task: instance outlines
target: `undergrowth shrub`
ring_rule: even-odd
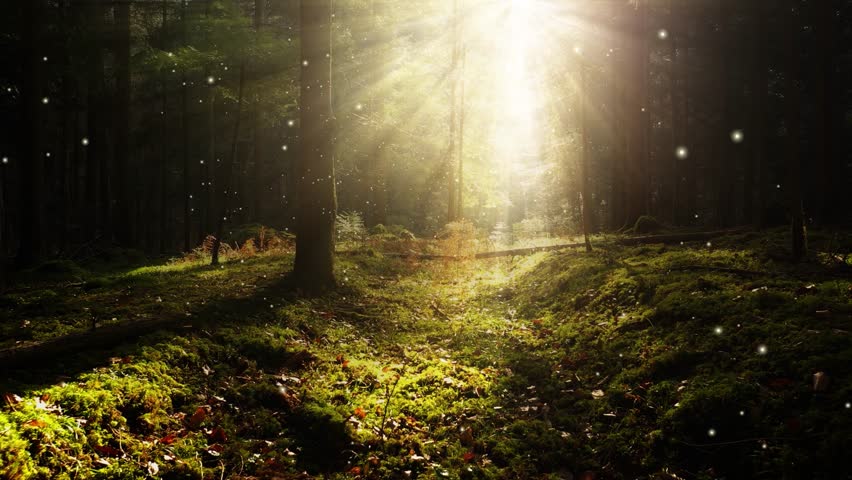
[[[295,236],[287,232],[282,232],[262,225],[250,224],[236,229],[228,235],[226,239],[220,243],[219,250],[220,261],[228,261],[249,259],[262,254],[278,254],[291,253],[295,247]],[[208,234],[203,243],[174,262],[179,263],[206,263],[210,261],[216,238]]]
[[[476,252],[478,242],[476,229],[472,222],[464,220],[447,224],[441,232],[437,236],[439,243],[439,249],[442,254],[447,255],[466,257],[473,256]]]
[[[345,211],[337,214],[335,221],[336,242],[340,245],[344,245],[358,244],[362,243],[367,236],[367,230],[365,226],[363,218],[360,212],[354,211]]]

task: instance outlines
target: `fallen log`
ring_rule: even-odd
[[[476,259],[483,259],[507,256],[526,255],[542,252],[554,251],[571,248],[585,247],[585,243],[574,243],[570,244],[564,244],[536,247],[532,247],[508,250],[493,252],[487,252],[477,253],[475,256]]]
[[[35,365],[51,363],[64,356],[82,351],[103,350],[111,349],[120,344],[140,337],[158,330],[171,329],[184,329],[192,327],[186,325],[186,319],[181,317],[168,317],[154,319],[131,321],[101,327],[37,342],[0,349],[0,364],[3,370]]]
[[[724,236],[745,233],[753,230],[749,227],[742,227],[733,229],[712,231],[678,233],[629,237],[618,239],[615,243],[626,246],[631,246],[644,244],[663,243],[671,243],[701,241]]]

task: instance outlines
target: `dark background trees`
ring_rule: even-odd
[[[341,210],[361,212],[369,225],[398,223],[420,234],[433,234],[449,221],[464,217],[485,230],[536,218],[548,233],[578,233],[584,211],[591,231],[630,229],[643,214],[677,226],[717,228],[745,224],[820,227],[849,222],[850,183],[850,7],[846,1],[657,0],[538,3],[576,18],[574,25],[548,31],[548,42],[531,49],[529,64],[547,63],[550,87],[533,127],[547,134],[547,144],[534,151],[495,148],[502,121],[513,109],[491,94],[505,72],[494,67],[496,37],[512,43],[502,7],[477,0],[453,2],[337,1],[328,40],[336,58],[327,80],[336,86],[329,98],[315,99],[334,111],[335,129],[311,131],[298,107],[312,96],[299,88],[314,69],[301,67],[299,2],[288,0],[36,1],[4,5],[0,43],[0,156],[9,159],[2,164],[1,238],[3,258],[31,264],[42,258],[79,255],[109,245],[163,254],[194,248],[216,231],[220,178],[230,178],[223,236],[239,224],[260,223],[295,231],[298,210],[310,211],[312,191],[302,190],[303,161],[323,136],[324,179],[332,172]],[[229,158],[241,64],[245,66],[244,118],[233,161]],[[586,87],[578,94],[581,77],[571,48],[583,43]],[[482,32],[482,23],[494,25],[491,38]],[[489,162],[502,155],[506,158],[500,168]]]

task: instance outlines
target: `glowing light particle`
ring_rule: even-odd
[[[733,130],[730,135],[732,142],[736,143],[738,144],[743,142],[744,138],[744,134],[742,130]]]
[[[43,97],[41,101],[42,103],[43,104],[47,105],[50,101],[48,97]]]
[[[762,344],[758,346],[757,349],[758,354],[762,355],[766,355],[768,352],[768,347],[765,345]]]
[[[723,331],[722,327],[718,326],[717,325],[714,329],[714,332],[716,335],[720,335],[724,332]]]
[[[669,32],[665,29],[659,29],[657,33],[657,35],[658,39],[662,40],[666,40],[669,36]]]
[[[688,158],[689,154],[689,150],[684,146],[680,146],[676,149],[675,153],[678,159],[683,159],[681,160]]]
[[[2,164],[8,164],[9,162],[9,158],[5,156],[0,160],[1,162],[2,160]]]
[[[709,437],[715,437],[717,433],[715,429],[714,428],[710,428],[707,433]]]
[[[295,121],[291,119],[287,121],[287,126],[289,127],[293,127],[295,125]]]
[[[281,148],[282,151],[288,151],[288,146],[286,145],[282,145]]]
[[[88,138],[87,137],[83,137],[81,140],[81,145],[86,146],[88,146],[90,142]]]
[[[210,86],[211,85],[215,83],[215,78],[212,76],[208,76],[207,78],[207,82]]]

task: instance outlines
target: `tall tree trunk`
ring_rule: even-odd
[[[667,193],[665,200],[667,214],[669,222],[673,225],[677,224],[679,220],[678,207],[681,193],[680,184],[681,173],[680,166],[681,162],[677,154],[677,149],[683,145],[682,130],[681,126],[683,121],[678,92],[682,63],[678,54],[678,44],[681,34],[681,30],[676,13],[675,0],[669,0],[669,25],[673,26],[669,37],[669,52],[670,56],[669,75],[669,92],[671,132],[671,146],[665,157],[671,159],[668,163],[668,173],[665,177],[665,181],[668,185],[664,189]]]
[[[685,220],[685,224],[693,223],[697,209],[697,163],[691,152],[697,150],[694,145],[695,135],[692,126],[692,98],[694,86],[692,75],[690,50],[692,45],[692,32],[693,26],[692,17],[695,10],[691,8],[691,4],[684,5],[683,46],[682,74],[683,86],[683,146],[686,150],[680,159],[680,168],[683,186],[682,191],[684,210],[681,218]]]
[[[818,224],[825,224],[836,218],[840,202],[837,198],[835,190],[839,187],[840,183],[837,178],[836,124],[843,120],[836,120],[837,98],[842,97],[842,93],[837,92],[835,50],[837,43],[837,33],[836,19],[837,6],[835,0],[822,0],[813,3],[816,44],[814,51],[816,58],[816,65],[813,70],[814,78],[814,103],[815,109],[814,128],[813,163],[815,176],[813,190],[814,198],[812,208],[813,214]]]
[[[183,229],[184,243],[183,247],[185,252],[191,251],[191,230],[192,226],[191,215],[192,211],[191,204],[192,189],[191,188],[191,177],[189,155],[189,108],[188,87],[185,71],[182,75],[181,100],[182,109],[181,122],[182,164],[183,194],[183,216],[184,222]],[[184,47],[188,45],[188,39],[187,32],[188,28],[187,7],[187,0],[181,0],[181,18],[182,38]]]
[[[136,188],[129,180],[131,157],[130,147],[131,83],[130,56],[131,37],[130,26],[130,2],[119,2],[114,5],[115,28],[115,60],[116,92],[114,125],[115,133],[115,160],[114,191],[116,195],[116,239],[121,246],[134,246],[133,218],[131,206],[131,190]]]
[[[331,64],[332,60],[331,41],[332,0],[315,0],[310,2],[302,2],[300,7],[302,59],[300,101],[301,157],[297,172],[299,199],[297,222],[296,254],[293,275],[296,285],[311,291],[322,290],[334,286],[334,225],[337,206],[335,184],[333,140],[334,122],[332,104]]]
[[[216,224],[215,237],[211,254],[211,265],[219,265],[219,252],[224,231],[224,225],[228,221],[230,201],[228,200],[234,195],[232,187],[232,181],[233,171],[237,163],[237,149],[241,123],[243,102],[243,96],[245,77],[245,67],[241,64],[239,79],[237,109],[230,154],[225,164],[218,169],[220,173],[217,178],[217,189],[222,192],[219,198],[216,219]]]
[[[461,66],[459,78],[460,88],[459,111],[458,155],[458,176],[457,178],[458,190],[456,202],[457,204],[457,218],[461,219],[464,218],[464,197],[463,193],[464,187],[464,143],[465,121],[465,82],[466,60],[466,48],[463,48],[461,55]]]
[[[787,0],[787,7],[785,12],[786,28],[781,32],[786,38],[786,48],[787,68],[785,74],[785,116],[788,195],[788,202],[791,219],[791,252],[794,260],[801,260],[807,251],[802,194],[802,169],[800,156],[799,139],[801,113],[800,108],[800,94],[797,80],[800,75],[801,65],[799,43],[798,0]]]
[[[43,225],[42,192],[44,173],[44,158],[41,127],[43,112],[42,98],[46,98],[47,91],[44,72],[44,64],[41,60],[44,51],[42,43],[43,39],[44,5],[43,0],[30,0],[23,3],[22,28],[23,82],[21,82],[23,143],[22,161],[21,210],[21,234],[17,262],[22,265],[30,265],[38,261],[43,255]]]
[[[582,144],[580,173],[581,177],[582,213],[582,228],[586,251],[591,253],[592,249],[589,236],[591,227],[590,223],[591,208],[591,204],[589,170],[589,142],[587,124],[588,120],[587,109],[587,74],[585,62],[581,60],[579,67],[581,80],[580,83],[580,96],[581,104],[580,108],[581,120],[581,136]]]
[[[250,212],[252,220],[262,222],[263,216],[263,196],[260,192],[265,192],[265,177],[266,173],[263,167],[266,153],[264,146],[265,137],[263,129],[261,102],[261,92],[257,91],[254,95],[254,103],[255,107],[252,113],[253,144],[253,166],[252,175],[255,191],[251,197]],[[259,38],[265,17],[266,0],[254,0],[254,7],[253,26]]]
[[[457,198],[458,189],[454,159],[456,152],[457,108],[458,69],[459,61],[459,0],[453,0],[453,9],[451,21],[452,27],[452,47],[450,71],[450,112],[447,154],[448,208],[447,223],[457,220],[458,215]]]
[[[744,190],[744,206],[746,222],[754,224],[758,230],[763,227],[765,197],[766,145],[766,136],[768,84],[768,53],[766,33],[766,24],[767,10],[765,0],[755,0],[751,16],[752,22],[751,30],[755,33],[752,42],[752,58],[749,70],[749,86],[750,96],[748,108],[749,112],[749,131],[748,148],[750,159],[746,160],[751,167],[746,179]]]
[[[375,78],[374,84],[370,91],[370,97],[369,106],[374,128],[373,136],[374,140],[373,152],[367,162],[367,198],[369,202],[367,208],[366,223],[368,227],[387,223],[388,196],[387,185],[387,168],[389,140],[392,136],[392,130],[384,123],[385,101],[382,97],[387,94],[377,87],[386,88],[389,69],[390,38],[381,21],[381,16],[386,12],[383,1],[370,0],[371,22],[367,24],[367,30],[364,34],[365,40],[369,39],[364,50],[370,52],[375,57],[373,62],[368,63],[368,68],[374,72]]]

